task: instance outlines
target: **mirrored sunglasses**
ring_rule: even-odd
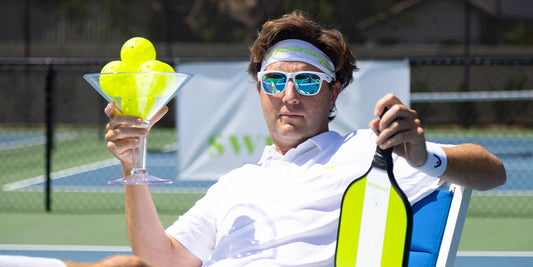
[[[320,90],[323,81],[330,83],[335,80],[334,77],[322,72],[306,71],[290,73],[279,71],[262,71],[257,74],[258,81],[260,81],[263,89],[267,94],[275,95],[283,92],[286,87],[288,80],[292,79],[298,92],[303,95],[310,96],[318,94]]]

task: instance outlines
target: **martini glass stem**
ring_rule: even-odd
[[[133,168],[131,172],[132,175],[143,175],[147,174],[146,166],[147,146],[147,140],[146,136],[142,136],[139,140],[140,141],[140,145],[133,154]]]

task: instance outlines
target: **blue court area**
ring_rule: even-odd
[[[483,146],[496,155],[504,162],[507,172],[508,180],[506,184],[488,192],[474,192],[477,194],[508,195],[533,195],[533,181],[530,174],[533,173],[533,138],[520,138],[510,139],[503,137],[474,137],[457,139],[458,138],[435,138],[431,141],[449,144],[456,144],[460,142],[469,142],[478,144]],[[113,158],[106,160],[92,163],[52,173],[53,191],[76,191],[81,190],[85,192],[92,191],[96,192],[122,190],[121,186],[108,185],[107,180],[119,178],[122,173],[118,160]],[[176,151],[167,153],[148,153],[147,168],[150,174],[159,177],[173,180],[173,184],[167,185],[152,185],[153,190],[193,192],[204,192],[214,181],[177,180],[178,175],[177,164],[179,155]],[[4,191],[19,190],[42,190],[45,176],[38,176],[25,179],[2,186]],[[20,142],[26,142],[30,139],[36,142],[43,141],[39,136],[26,136],[25,140],[10,140],[10,145],[15,145]]]
[[[522,266],[533,266],[533,252],[458,252],[458,254],[455,263],[454,267],[469,267],[480,266],[487,267]]]
[[[430,140],[440,143],[448,144],[469,143],[473,143],[481,145],[497,156],[504,163],[508,177],[506,184],[495,189],[485,192],[481,192],[475,191],[474,194],[514,195],[533,195],[533,181],[530,176],[533,172],[533,138],[520,138],[510,139],[503,137],[470,137],[468,138],[463,138],[459,141],[454,138],[438,138]]]
[[[112,158],[106,160],[55,172],[51,174],[53,191],[79,191],[88,192],[92,191],[96,192],[109,191],[123,191],[122,187],[115,185],[108,185],[107,181],[121,177],[122,171],[118,160]],[[172,180],[173,184],[157,185],[151,185],[154,191],[162,190],[169,191],[203,192],[215,182],[211,181],[176,180],[178,173],[176,165],[177,163],[177,152],[171,153],[148,153],[147,160],[147,167],[149,174],[158,177]],[[16,190],[38,191],[42,190],[45,180],[44,176],[38,176],[29,178],[2,186],[5,191]]]
[[[118,246],[77,246],[55,245],[0,245],[0,255],[16,255],[34,257],[41,257],[56,258],[80,262],[88,262],[97,261],[109,256],[120,254],[124,254],[131,255],[132,253],[130,247]]]
[[[132,254],[130,247],[116,246],[69,246],[47,245],[0,245],[0,255],[19,255],[35,257],[48,257],[81,262],[88,262],[97,261],[109,256],[120,254]],[[454,267],[471,267],[476,266],[491,267],[514,266],[533,266],[533,252],[458,252]]]

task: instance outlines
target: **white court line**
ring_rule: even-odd
[[[5,150],[19,148],[33,145],[37,145],[44,144],[45,142],[45,137],[43,136],[37,136],[35,137],[27,138],[23,140],[19,140],[6,142],[0,143],[0,150]]]
[[[533,257],[533,252],[529,251],[458,251],[457,254],[458,257]]]
[[[120,164],[119,160],[115,158],[84,165],[52,173],[50,178],[53,180],[64,178],[74,175]],[[92,188],[94,192],[104,193],[105,192],[122,192],[124,187],[116,186],[59,186],[54,188],[54,191],[61,192],[59,191],[72,192],[79,191],[82,187],[84,192],[87,192],[87,188]],[[42,175],[3,185],[2,188],[3,191],[12,191],[21,189],[45,182],[45,177]],[[150,190],[156,193],[205,193],[208,188],[200,187],[167,187],[163,188],[155,187]]]
[[[4,142],[0,142],[0,150],[6,150],[19,148],[31,146],[36,145],[41,145],[45,143],[46,141],[46,136],[42,135],[38,135],[40,136],[36,136],[18,140]],[[73,139],[77,137],[69,133],[60,133],[55,135],[54,136],[54,140],[59,141],[63,141]]]
[[[32,251],[100,251],[123,252],[131,252],[131,248],[128,246],[108,246],[86,245],[45,245],[23,244],[0,244],[0,250],[4,250],[9,251],[13,250]],[[529,251],[458,251],[457,254],[458,257],[533,257],[533,252]]]
[[[522,196],[533,196],[533,190],[489,190],[487,191],[473,191],[472,195],[475,196],[499,196],[503,197]]]
[[[0,250],[9,250],[38,251],[101,251],[124,252],[132,252],[131,248],[128,246],[107,246],[85,245],[37,245],[15,244],[0,244]]]
[[[108,193],[120,193],[124,192],[124,187],[119,185],[114,185],[94,186],[57,186],[53,188],[54,192],[85,192]],[[182,186],[176,186],[164,185],[166,186],[161,185],[161,187],[153,187],[149,189],[153,193],[166,193],[171,194],[180,193],[203,194],[207,193],[208,187]]]
[[[119,160],[115,158],[105,160],[55,172],[51,174],[51,179],[55,180],[74,175],[120,164]],[[472,194],[475,196],[533,196],[533,190],[496,190],[480,191],[474,190]],[[20,189],[45,182],[45,176],[41,175],[32,178],[28,178],[23,180],[3,185],[2,187],[2,191],[12,191]],[[169,193],[183,192],[192,193],[204,193],[208,190],[206,188],[185,187],[180,190],[173,188],[173,190],[165,189],[157,190],[156,188],[152,189],[154,192]],[[77,186],[63,186],[60,188],[55,188],[54,191],[66,191],[71,192],[78,188]],[[114,192],[121,191],[122,187],[111,188],[113,187],[102,187],[98,190],[102,192],[107,191]],[[166,164],[160,163],[164,166],[168,166]],[[87,185],[82,187],[87,188]]]
[[[83,165],[68,169],[52,173],[50,178],[53,180],[64,178],[73,175],[85,172],[96,170],[102,168],[116,165],[120,164],[119,160],[115,158],[110,159],[94,163]],[[5,191],[11,191],[20,189],[26,187],[45,182],[45,176],[41,175],[36,177],[30,178],[15,182],[3,185],[2,190]]]

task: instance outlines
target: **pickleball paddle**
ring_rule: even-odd
[[[342,200],[335,262],[337,267],[352,266],[364,267],[375,266],[407,266],[408,260],[412,227],[412,212],[410,203],[396,181],[393,174],[392,148],[384,150],[377,147],[371,166],[363,176],[355,180],[347,187]]]

